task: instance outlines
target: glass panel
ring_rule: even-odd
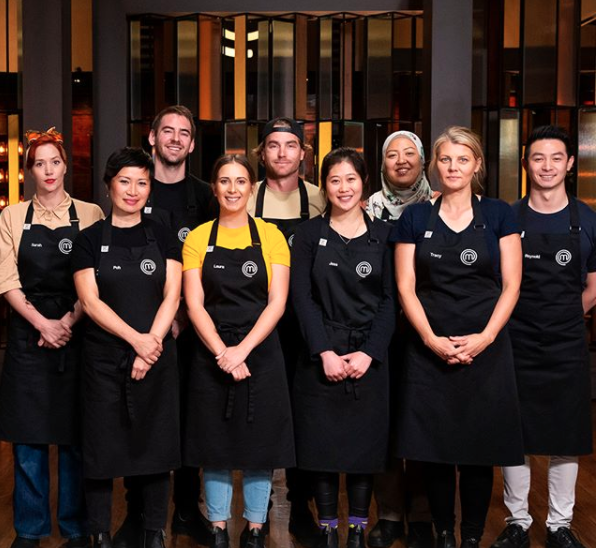
[[[554,103],[555,97],[557,54],[556,50],[557,14],[557,0],[525,0],[524,5],[524,53],[523,58],[524,104]]]
[[[340,79],[341,83],[341,91],[342,119],[352,119],[352,100],[354,65],[354,21],[348,20],[343,22],[342,27],[342,45],[341,49],[343,53],[342,74]]]
[[[272,90],[271,95],[273,116],[279,116],[294,117],[294,27],[293,23],[273,20],[272,25]]]
[[[235,49],[235,22],[233,18],[226,18],[222,20],[222,34],[221,38],[223,91],[223,119],[235,119],[235,69],[234,65]]]
[[[19,72],[19,58],[22,53],[22,37],[20,17],[21,1],[19,0],[8,0],[8,68],[9,72],[15,73]]]
[[[473,47],[472,78],[472,105],[477,107],[487,105],[487,79],[488,75],[487,56],[487,19],[486,0],[474,0],[473,5]]]
[[[518,106],[520,102],[520,79],[521,61],[520,38],[520,0],[504,0],[503,29],[503,51],[502,55],[503,71],[503,90],[502,105],[512,107]]]
[[[364,147],[364,124],[361,122],[352,122],[346,121],[344,125],[343,146],[355,148],[361,153],[363,153]]]
[[[140,120],[142,117],[141,109],[142,105],[141,67],[141,21],[130,21],[130,102],[130,115],[132,120]]]
[[[578,198],[588,203],[592,208],[596,209],[596,111],[592,110],[580,109],[579,114],[578,142],[577,193]]]
[[[235,45],[234,68],[234,78],[235,82],[234,97],[234,105],[235,119],[246,119],[246,69],[247,47],[246,25],[247,21],[246,16],[242,15],[234,18],[235,22]]]
[[[246,122],[229,122],[225,124],[225,154],[246,154]]]
[[[596,24],[590,23],[581,27],[580,71],[579,80],[579,97],[580,105],[591,106],[595,104],[596,96],[596,82],[595,78],[596,72]]]
[[[269,109],[270,103],[269,80],[269,22],[265,20],[258,23],[258,76],[257,115],[258,120],[267,120],[270,118]]]
[[[393,95],[394,102],[392,116],[393,120],[414,120],[416,113],[414,106],[415,88],[413,65],[414,58],[412,54],[413,50],[413,46],[415,23],[414,18],[408,17],[395,18],[393,25],[393,47],[392,56],[393,72],[394,76],[393,83],[394,88]]]
[[[187,106],[193,113],[197,113],[198,103],[198,77],[197,73],[198,63],[198,27],[196,19],[192,21],[179,21],[177,27],[177,88],[178,92],[177,103]]]
[[[295,29],[296,51],[301,53],[295,57],[295,115],[297,119],[307,119],[307,96],[308,76],[307,72],[308,62],[308,54],[304,54],[308,49],[308,17],[303,15],[296,15]]]
[[[319,119],[331,119],[332,115],[332,71],[333,67],[332,50],[332,20],[328,18],[324,18],[320,20],[320,40],[319,49],[320,53],[319,64],[319,84],[318,105]]]
[[[499,182],[498,186],[499,190],[499,198],[511,203],[519,198],[519,167],[520,165],[519,112],[516,110],[503,109],[501,113],[499,143]]]
[[[557,80],[557,104],[563,106],[576,106],[577,59],[576,50],[579,33],[576,18],[576,0],[559,0],[558,27],[558,53]]]
[[[369,18],[368,21],[367,90],[368,99],[367,104],[367,119],[386,118],[391,117],[392,67],[391,57],[392,41],[392,22],[390,18],[383,19],[379,18]]]
[[[222,114],[221,64],[221,20],[206,16],[199,16],[199,91],[198,95],[199,111],[199,120],[221,120]]]
[[[3,46],[0,50],[0,72],[8,72],[8,52],[5,48],[8,38],[8,34],[7,5],[7,0],[0,0],[0,42]]]

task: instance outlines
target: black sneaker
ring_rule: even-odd
[[[478,540],[474,538],[469,538],[463,540],[460,548],[479,548],[480,544],[479,540]]]
[[[369,531],[367,542],[370,548],[389,548],[395,541],[404,536],[404,526],[403,522],[383,519],[379,519],[373,528]]]
[[[561,527],[554,531],[547,529],[546,548],[586,548],[574,535],[570,528],[566,527]]]
[[[262,528],[254,528],[249,531],[245,543],[240,545],[243,548],[265,548],[265,542],[266,534]]]
[[[360,525],[350,525],[348,531],[348,538],[346,548],[365,548],[364,533],[364,528]]]
[[[530,544],[529,534],[520,525],[514,524],[509,524],[501,533],[494,543],[491,546],[491,548],[529,548]]]
[[[142,548],[165,548],[165,534],[163,530],[144,530],[143,535]]]
[[[435,547],[438,548],[455,548],[456,546],[455,536],[453,532],[448,531],[444,530],[437,537]]]
[[[186,513],[175,508],[172,520],[171,527],[171,535],[179,535],[188,536],[195,540],[198,544],[207,545],[211,540],[211,525],[198,509],[192,512]]]
[[[240,547],[244,547],[247,541],[251,531],[247,522],[244,528],[241,533],[239,540]],[[267,518],[261,529],[264,535],[267,536],[270,530],[270,524],[269,517],[267,514]]]
[[[112,541],[114,548],[140,548],[141,540],[144,531],[143,518],[139,515],[128,514],[120,527],[115,534]]]
[[[406,543],[408,548],[433,548],[435,541],[433,529],[431,522],[412,522],[408,524],[408,531]]]
[[[317,546],[317,548],[339,548],[339,541],[337,527],[330,527],[328,526],[320,530],[319,539]]]
[[[109,532],[104,532],[93,536],[93,548],[113,548],[113,544],[112,539]]]
[[[223,529],[217,526],[212,528],[209,532],[209,536],[210,536],[208,544],[209,548],[229,548],[229,537],[227,529]]]

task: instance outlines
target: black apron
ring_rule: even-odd
[[[517,466],[523,463],[521,424],[512,353],[507,327],[503,328],[493,343],[474,359],[471,365],[449,365],[426,346],[411,326],[404,361],[404,376],[398,401],[397,434],[397,455],[414,460],[454,464]],[[486,241],[484,221],[478,197],[472,196],[474,218],[471,225],[461,232],[435,233],[442,199],[438,198],[433,207],[422,243],[416,245],[416,292],[435,335],[447,337],[480,333],[488,322],[501,293],[501,285],[496,277]]]
[[[519,214],[524,260],[524,267],[520,298],[509,324],[512,339],[523,426],[525,454],[560,455],[568,456],[592,453],[591,386],[586,330],[583,317],[580,233],[581,229],[577,201],[569,195],[570,228],[567,234],[539,234],[525,231],[528,206],[528,197],[521,201]]]
[[[141,381],[132,380],[131,374],[135,353],[132,347],[123,340],[105,331],[93,322],[89,322],[85,338],[84,353],[85,365],[84,388],[84,420],[83,451],[85,476],[91,478],[106,478],[161,473],[180,467],[179,405],[179,393],[175,342],[168,334],[163,342],[163,353]],[[104,220],[101,251],[96,276],[100,299],[110,307],[122,320],[141,333],[148,333],[163,299],[163,290],[166,278],[166,262],[156,242],[150,227],[144,226],[148,245],[129,249],[113,245],[111,216]]]
[[[374,360],[365,375],[357,380],[349,378],[339,382],[330,381],[326,378],[320,357],[314,357],[304,348],[297,368],[293,391],[298,467],[306,470],[355,473],[382,472],[386,466],[389,428],[388,367],[386,358],[381,364]],[[383,278],[383,260],[387,242],[380,242],[376,235],[375,223],[363,213],[369,232],[345,245],[334,231],[330,234],[328,219],[324,219],[312,271],[313,298],[318,302],[323,312],[325,329],[334,351],[339,355],[358,351],[368,338],[371,324],[381,301]]]
[[[188,234],[203,221],[199,217],[199,212],[195,186],[191,178],[187,176],[185,180],[185,184],[187,196],[187,203],[186,214],[181,216],[175,215],[168,211],[170,217],[168,222],[163,218],[163,214],[167,210],[153,206],[153,193],[151,193],[143,210],[143,215],[153,218],[160,223],[171,227],[175,232],[180,242],[183,244]]]
[[[288,382],[291,388],[296,369],[298,356],[304,344],[300,332],[300,328],[292,304],[291,297],[289,296],[285,311],[276,328],[283,351]],[[307,190],[303,180],[299,179],[298,184],[300,199],[300,210],[299,217],[289,219],[263,218],[264,202],[266,187],[266,180],[262,181],[258,189],[255,206],[255,217],[262,218],[266,221],[275,224],[284,235],[290,248],[291,248],[296,227],[301,223],[309,219],[309,203]]]
[[[213,355],[199,339],[196,344],[189,376],[188,405],[184,441],[184,465],[226,469],[267,469],[292,467],[295,463],[293,432],[288,390],[284,370],[282,352],[275,329],[262,343],[251,352],[246,361],[252,376],[238,382],[219,368]],[[241,342],[252,328],[268,302],[268,278],[255,221],[249,217],[252,245],[244,249],[228,249],[217,246],[218,220],[214,221],[202,270],[202,281],[205,297],[205,307],[226,346],[234,346]]]
[[[68,445],[80,443],[80,367],[81,335],[79,326],[74,326],[71,340],[61,349],[49,349],[38,347],[40,334],[28,321],[11,309],[9,324],[8,341],[0,386],[0,438],[14,443],[37,444],[63,444]],[[79,230],[79,221],[74,203],[69,208],[70,225],[52,230],[42,224],[32,224],[34,210],[32,202],[28,208],[18,252],[18,269],[22,290],[28,299],[43,316],[50,319],[59,319],[72,310],[77,299],[70,268],[70,254],[73,242]]]

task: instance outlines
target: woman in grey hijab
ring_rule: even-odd
[[[434,544],[430,510],[424,484],[422,464],[391,458],[387,473],[375,475],[374,493],[377,504],[379,520],[368,536],[368,546],[372,548],[386,548],[392,545],[395,540],[405,535],[405,525],[407,521],[407,537],[406,541],[408,548],[432,548]],[[433,192],[424,172],[425,157],[422,143],[416,135],[407,131],[397,131],[388,136],[382,148],[383,162],[381,173],[382,189],[369,198],[366,209],[370,215],[392,223],[396,222],[406,207],[412,203],[423,202],[431,199]],[[400,320],[389,350],[390,364],[400,364],[403,345],[401,337]],[[392,387],[398,382],[399,372],[393,373]]]
[[[386,221],[396,221],[408,204],[427,201],[432,197],[433,193],[424,171],[425,157],[422,143],[416,134],[406,131],[397,131],[388,136],[382,147],[383,165],[381,172],[382,189],[371,196],[367,203],[366,210],[370,215]]]

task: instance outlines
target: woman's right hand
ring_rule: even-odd
[[[427,347],[431,349],[435,354],[450,365],[453,365],[461,363],[457,356],[461,352],[456,344],[447,337],[439,337],[433,334],[425,343]]]
[[[158,336],[152,333],[139,333],[135,340],[131,343],[137,355],[146,362],[151,365],[155,364],[159,358],[163,350],[162,339]]]
[[[72,336],[72,332],[67,323],[60,320],[54,320],[46,318],[39,327],[40,337],[37,346],[49,348],[59,348],[65,346]]]
[[[325,351],[320,354],[325,374],[328,380],[336,382],[346,379],[348,375],[345,369],[345,361],[341,358],[333,351]]]
[[[237,382],[241,381],[251,376],[250,369],[249,371],[248,367],[244,361],[238,366],[230,372],[234,380]]]

